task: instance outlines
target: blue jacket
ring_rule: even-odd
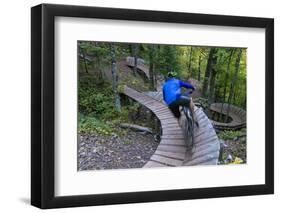
[[[164,101],[165,101],[167,105],[169,105],[174,101],[180,98],[181,96],[181,87],[186,87],[184,88],[195,90],[195,89],[191,84],[184,82],[181,81],[175,78],[171,78],[167,80],[163,86],[163,93]]]

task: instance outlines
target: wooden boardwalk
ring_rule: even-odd
[[[153,95],[152,93],[146,94],[138,92],[128,87],[125,87],[123,93],[148,108],[157,116],[161,123],[162,131],[161,140],[155,152],[150,159],[145,165],[144,167],[183,166],[200,165],[217,165],[219,154],[219,141],[211,123],[205,114],[200,108],[196,108],[195,115],[197,118],[200,126],[199,128],[195,127],[195,150],[187,150],[187,148],[183,132],[182,126],[185,121],[183,116],[179,123],[166,105],[162,103],[162,97],[160,100],[158,95]],[[154,98],[158,97],[158,99]]]
[[[139,58],[137,60],[137,67],[139,71],[143,72],[143,73],[148,80],[150,78],[149,74],[149,70],[145,64],[144,65],[144,60]],[[128,66],[133,67],[134,67],[135,63],[135,61],[134,57],[127,57],[126,60]]]
[[[230,123],[226,123],[214,121],[212,121],[213,125],[218,129],[223,130],[232,130],[239,129],[245,127],[246,127],[246,111],[240,108],[233,105],[229,105],[229,116],[230,116],[232,120]],[[218,113],[221,113],[225,115],[227,114],[228,104],[226,103],[214,103],[210,105],[210,110],[214,111]]]

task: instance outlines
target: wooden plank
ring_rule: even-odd
[[[179,134],[183,135],[183,131],[181,129],[179,130],[172,130],[172,131],[164,129],[162,135],[179,135]]]
[[[173,120],[177,122],[177,119],[173,116],[174,115],[170,113],[168,114],[164,114],[166,115],[159,113],[161,114],[157,113],[156,112],[156,116],[160,118],[161,118],[161,120],[165,121],[163,120],[175,119]]]
[[[207,155],[200,158],[197,158],[191,161],[185,162],[183,162],[183,165],[186,166],[203,165],[217,165],[218,154],[215,154],[211,155]]]
[[[143,101],[140,102],[141,104],[147,106],[148,108],[151,103],[151,105],[156,102],[155,101],[155,100],[151,98],[149,99],[151,100]]]
[[[178,139],[184,140],[184,135],[182,134],[176,134],[172,135],[168,134],[163,134],[161,137],[161,139],[171,140],[173,139],[180,140]]]
[[[199,144],[201,145],[197,144],[195,146],[195,151],[198,152],[205,150],[210,149],[214,147],[217,147],[217,151],[218,149],[219,151],[220,147],[218,139],[214,139],[216,140],[209,140],[209,141],[205,143],[203,141]]]
[[[175,117],[172,115],[165,115],[167,116],[161,115],[157,115],[157,116],[160,120],[171,119]]]
[[[212,146],[211,148],[203,150],[197,152],[196,149],[194,153],[191,153],[193,154],[189,156],[185,159],[192,160],[202,156],[206,156],[213,155],[219,151],[219,148],[216,146]]]
[[[164,145],[180,145],[185,146],[186,145],[185,140],[181,139],[180,140],[168,139],[162,139],[160,143]]]
[[[131,98],[132,97],[136,99],[141,99],[142,101],[155,100],[150,97],[145,95],[144,95],[140,93],[138,94],[140,95],[131,94]]]
[[[178,146],[162,145],[161,142],[159,146],[158,144],[157,150],[162,151],[177,153],[185,153],[186,151],[186,147],[182,146]]]
[[[172,118],[175,122],[179,123],[177,118],[171,113],[168,113],[164,114],[160,113],[161,114],[157,114],[158,116],[162,118],[163,122],[165,120],[166,121],[167,120],[171,120]]]
[[[206,118],[206,116],[202,111],[201,113],[197,113],[196,112],[195,117],[199,123],[199,119],[200,120],[204,118]]]
[[[155,114],[159,114],[158,115],[163,117],[167,116],[172,117],[176,119],[172,112],[170,111],[168,111],[164,113],[160,112],[155,112]]]
[[[195,119],[196,117],[198,121],[200,119],[207,116],[201,111],[197,113],[195,113]]]
[[[158,113],[165,112],[170,112],[169,108],[165,106],[162,104],[160,106],[160,102],[158,108],[155,109],[154,112],[160,112]]]
[[[172,111],[171,111],[167,108],[166,107],[164,111],[163,107],[161,110],[155,110],[154,109],[155,113],[164,114],[162,115],[168,114],[172,114]]]
[[[205,116],[202,116],[198,117],[195,118],[200,126],[201,123],[201,125],[207,122],[208,120]]]
[[[161,106],[161,109],[165,109],[169,110],[169,108],[164,104],[163,103],[156,100],[150,97],[152,99],[155,101],[155,105],[152,107],[155,107],[155,110],[160,109]]]
[[[198,137],[203,134],[207,132],[215,130],[210,126],[209,125],[204,128],[202,128],[196,129],[198,130],[194,132],[194,136],[195,138]]]
[[[198,140],[195,141],[196,146],[199,147],[203,145],[204,144],[211,143],[215,143],[215,142],[219,144],[218,139],[219,138],[215,135],[213,136],[212,136],[208,138],[202,138]]]
[[[194,112],[196,113],[200,111],[202,109],[198,107],[195,107]]]
[[[171,112],[169,111],[163,112],[165,113],[161,112],[157,112],[153,110],[153,112],[159,116],[170,116],[175,118]]]
[[[170,128],[164,128],[163,133],[165,129],[166,132],[166,130],[171,131],[176,131],[182,129],[180,128],[168,127]]]
[[[156,116],[158,117],[162,117],[164,120],[166,117],[175,119],[175,118],[172,113],[168,113],[162,114],[164,113],[155,112],[153,111]]]
[[[163,129],[164,128],[171,128],[169,127],[174,128],[181,128],[179,124],[177,123],[173,123],[175,124],[165,124],[161,125]]]
[[[140,98],[148,100],[150,99],[154,100],[152,98],[141,93],[137,92],[127,91],[129,92],[124,93],[127,95],[131,97],[131,98],[138,99],[142,99]]]
[[[204,129],[208,127],[212,127],[212,125],[209,121],[201,122],[200,121],[198,122],[199,126],[198,129],[195,124],[195,126],[197,130],[196,131]]]
[[[171,166],[178,166],[182,165],[182,160],[179,160],[171,158],[158,155],[153,155],[151,158],[151,160],[162,163],[163,164],[165,164]]]
[[[205,162],[201,162],[200,165],[218,165],[218,158],[215,157],[214,159],[209,159]]]
[[[185,157],[185,154],[184,153],[180,153],[168,152],[164,151],[156,150],[154,154],[155,156],[155,154],[160,155],[166,157],[168,157],[176,159],[181,160],[183,161]]]
[[[172,140],[170,139],[175,140],[179,140],[177,139],[183,140],[184,138],[183,134],[178,134],[180,135],[162,135],[161,137],[161,141],[163,139],[167,139]]]
[[[159,163],[152,161],[148,161],[143,167],[149,168],[156,167],[167,167],[167,166],[160,163]]]
[[[198,130],[194,132],[194,136],[196,140],[202,140],[202,138],[206,137],[204,138],[210,137],[214,135],[216,135],[216,133],[212,127],[208,126],[205,127],[207,128],[202,129],[198,129]]]
[[[156,112],[149,106],[149,109],[158,117],[162,115],[162,113]]]
[[[168,124],[175,124],[179,125],[179,123],[177,119],[173,118],[165,120],[164,119],[162,123],[163,125]]]

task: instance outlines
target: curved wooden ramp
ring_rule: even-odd
[[[233,120],[229,123],[226,123],[214,121],[212,119],[212,122],[215,127],[216,128],[220,130],[231,130],[240,129],[246,127],[246,111],[238,107],[233,105],[229,105],[229,115],[232,119]],[[210,110],[214,111],[218,113],[221,113],[225,115],[227,114],[228,104],[226,103],[214,103],[210,105]]]
[[[187,151],[185,155],[185,159],[183,163],[184,166],[203,165],[217,165],[218,163],[219,154],[220,148],[220,143],[216,133],[211,122],[201,108],[196,107],[195,110],[195,115],[197,119],[199,124],[199,129],[195,124],[194,135],[194,143],[195,145],[194,150]],[[185,120],[186,120],[184,116],[181,116],[181,120],[180,122],[183,127]]]
[[[220,146],[219,140],[211,122],[201,108],[197,107],[195,109],[195,117],[197,118],[199,125],[198,129],[195,125],[194,134],[195,138],[194,139],[195,146],[194,150],[186,151],[185,158],[183,164],[187,166],[192,165],[216,165],[218,162]],[[158,101],[163,102],[162,92],[146,92],[146,94]],[[180,122],[180,125],[183,129],[184,123],[186,121],[185,116],[182,114]]]
[[[138,70],[139,70],[144,73],[145,77],[148,79],[150,78],[149,74],[149,70],[145,64],[144,65],[144,60],[139,58],[137,60],[137,66]],[[128,66],[133,67],[134,67],[135,63],[135,61],[134,57],[127,57],[126,60]]]
[[[128,87],[125,87],[123,93],[150,109],[158,118],[160,120],[162,128],[162,135],[160,143],[150,160],[146,163],[144,167],[176,166],[207,165],[215,165],[218,163],[220,144],[217,136],[212,124],[201,108],[195,108],[195,115],[199,123],[199,128],[195,127],[195,150],[187,150],[182,127],[185,121],[184,116],[181,116],[180,122],[175,118],[166,105],[161,102],[162,101],[156,93],[146,93],[146,94],[138,92]]]

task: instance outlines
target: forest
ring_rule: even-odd
[[[80,139],[80,143],[78,147],[78,170],[125,168],[140,168],[150,159],[158,145],[161,137],[161,127],[159,119],[153,113],[140,103],[129,98],[124,93],[124,88],[129,87],[143,94],[161,94],[162,86],[168,78],[167,74],[172,71],[177,73],[177,78],[182,81],[189,82],[195,86],[196,90],[192,96],[196,106],[201,107],[213,125],[220,142],[220,153],[218,164],[241,163],[246,163],[246,131],[247,81],[247,48],[213,47],[155,44],[131,43],[118,43],[87,41],[78,41],[77,45],[78,59],[78,97],[79,115],[78,132]]]

